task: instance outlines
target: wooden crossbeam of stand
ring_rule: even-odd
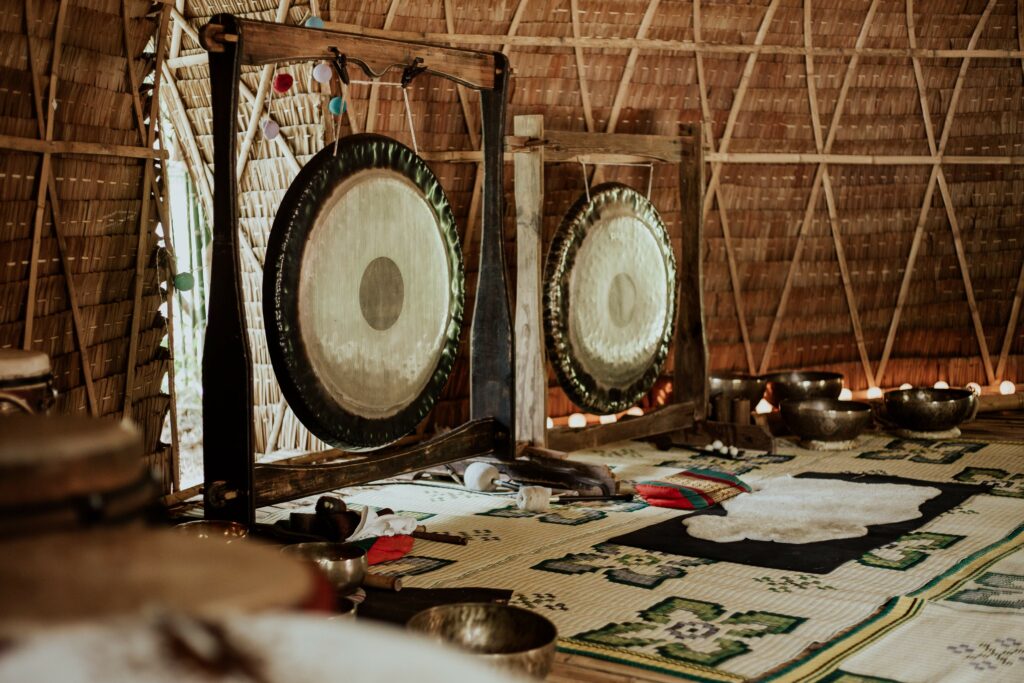
[[[426,73],[442,76],[474,89],[492,89],[503,74],[501,67],[496,67],[493,55],[487,52],[367,36],[343,31],[321,30],[252,20],[236,19],[238,31],[246,36],[241,48],[241,63],[246,65],[284,64],[334,59],[335,50],[366,63],[376,74],[396,65],[409,65],[418,57]],[[223,52],[225,43],[237,42],[238,33],[229,31],[214,22],[206,25],[200,34],[201,42],[209,53]]]

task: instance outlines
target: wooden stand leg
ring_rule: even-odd
[[[226,43],[223,52],[211,52],[209,63],[213,111],[214,153],[214,221],[209,306],[202,370],[204,446],[204,512],[207,518],[230,520],[252,525],[254,518],[253,476],[254,454],[253,399],[250,352],[246,327],[237,236],[237,193],[235,149],[241,43]],[[235,32],[234,16],[223,15],[213,18],[231,32]]]

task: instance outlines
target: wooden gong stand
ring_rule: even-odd
[[[509,66],[504,55],[361,36],[357,34],[245,20],[224,14],[213,17],[201,32],[203,46],[209,53],[214,135],[214,230],[209,313],[203,360],[204,455],[204,508],[206,517],[252,523],[256,507],[489,453],[505,460],[515,457],[510,438],[514,415],[511,315],[501,238],[503,133]],[[452,80],[481,93],[484,164],[483,209],[478,290],[471,327],[471,420],[442,436],[414,447],[382,450],[323,465],[254,463],[252,362],[246,328],[237,237],[236,127],[240,66],[331,60],[340,54],[379,73],[391,66],[407,67]]]
[[[706,420],[708,397],[707,345],[704,327],[703,284],[703,156],[700,124],[682,124],[679,136],[662,136],[544,131],[542,115],[515,116],[514,135],[505,141],[514,154],[517,225],[516,376],[518,401],[514,435],[519,444],[529,444],[527,450],[542,448],[567,452],[627,439],[652,439],[663,445],[702,445],[718,438],[741,447],[773,451],[772,437],[757,425],[736,425]],[[676,255],[678,266],[677,313],[673,348],[674,366],[672,400],[666,405],[641,417],[631,417],[614,423],[575,429],[546,427],[547,371],[543,334],[542,273],[543,164],[567,162],[605,164],[678,163],[683,248]]]
[[[257,507],[457,461],[488,456],[509,464],[517,458],[513,442],[515,411],[513,346],[514,342],[502,240],[504,124],[509,78],[509,64],[503,54],[363,36],[353,33],[245,20],[223,13],[213,17],[201,32],[201,42],[209,54],[213,119],[214,159],[213,243],[208,320],[203,359],[204,511],[207,518],[233,520],[251,525]],[[484,166],[483,205],[478,283],[470,333],[470,421],[435,439],[405,448],[387,448],[365,454],[323,453],[329,464],[255,464],[252,368],[246,326],[237,235],[236,123],[241,66],[337,59],[341,54],[349,62],[380,73],[391,66],[439,76],[480,92]],[[609,473],[590,466],[543,461],[522,463],[523,470],[541,480],[608,490],[614,485]]]

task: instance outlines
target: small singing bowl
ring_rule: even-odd
[[[917,432],[941,432],[951,430],[971,418],[976,408],[976,397],[970,389],[950,388],[946,389],[926,388],[913,388],[904,390],[894,390],[886,392],[884,399],[885,412],[889,419],[900,427]]]
[[[806,400],[786,400],[781,403],[781,414],[784,422],[790,431],[806,441],[822,441],[833,442],[854,440],[872,421],[871,405],[867,403],[834,399],[808,399]]]
[[[709,375],[709,392],[711,397],[723,395],[729,398],[747,399],[754,405],[761,400],[765,392],[766,380],[762,377],[742,373],[726,372],[716,372]]]
[[[767,387],[766,399],[773,405],[779,407],[784,400],[801,400],[821,398],[834,399],[838,398],[843,388],[843,375],[839,373],[815,371],[794,371],[776,373],[765,376]]]
[[[217,540],[228,543],[244,539],[248,536],[248,528],[237,522],[221,520],[195,520],[176,525],[173,529],[178,533],[200,539],[205,539]]]
[[[333,587],[340,592],[353,591],[363,583],[368,570],[368,563],[365,550],[352,544],[329,542],[309,542],[284,546],[281,551],[304,559],[316,565],[324,574]]]
[[[418,613],[409,620],[407,628],[470,652],[494,668],[542,679],[548,674],[554,660],[558,630],[550,620],[529,610],[498,603],[460,603],[437,606]]]

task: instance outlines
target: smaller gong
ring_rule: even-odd
[[[574,403],[589,411],[603,414],[626,410],[640,400],[653,386],[665,361],[674,331],[676,300],[676,267],[669,237],[658,212],[646,197],[626,186],[608,182],[593,189],[573,205],[557,230],[546,258],[544,288],[544,320],[549,356],[561,387]]]

